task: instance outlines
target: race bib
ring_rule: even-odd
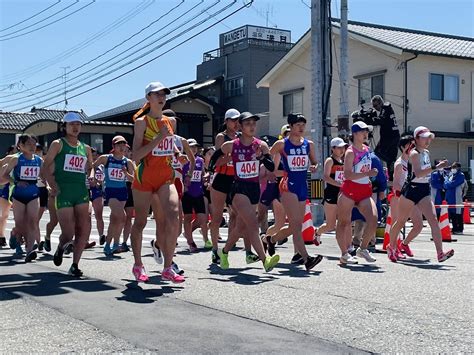
[[[95,175],[95,179],[100,182],[102,182],[104,178],[104,174],[101,172],[96,172]]]
[[[201,182],[202,180],[202,171],[200,170],[195,170],[194,169],[193,174],[191,178],[191,182]]]
[[[257,161],[250,161],[246,162],[237,162],[236,165],[237,176],[242,179],[246,179],[258,177],[259,173],[259,165]]]
[[[363,173],[367,172],[371,170],[371,163],[367,163],[362,165],[361,164],[359,172]]]
[[[87,160],[87,158],[83,156],[76,155],[70,154],[66,154],[65,157],[64,166],[63,170],[67,172],[82,173],[84,173]]]
[[[173,136],[169,136],[165,138],[164,138],[162,142],[161,142],[153,149],[152,154],[154,156],[162,156],[160,157],[166,156],[170,156],[174,155],[174,138]]]
[[[181,163],[177,157],[173,155],[172,166],[173,169],[180,169],[182,168],[182,164]]]
[[[344,172],[342,171],[336,171],[335,174],[335,181],[341,183],[344,181]]]
[[[126,175],[124,171],[122,169],[118,168],[110,168],[109,166],[108,171],[108,175],[110,180],[113,181],[123,182],[125,179]]]
[[[288,163],[290,171],[306,171],[308,170],[309,158],[307,155],[289,155],[288,158]]]
[[[21,166],[20,171],[20,180],[31,180],[33,181],[38,179],[39,173],[40,168],[37,166]]]

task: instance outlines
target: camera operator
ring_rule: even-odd
[[[390,103],[384,101],[380,95],[375,95],[371,100],[372,106],[376,113],[375,115],[371,116],[366,124],[377,126],[380,126],[380,140],[375,149],[375,153],[383,160],[387,163],[387,167],[389,171],[390,181],[393,177],[393,165],[397,157],[398,151],[398,145],[400,138],[400,134],[394,111]]]
[[[384,101],[380,95],[376,95],[371,99],[372,109],[365,110],[363,107],[358,111],[354,112],[352,115],[354,122],[360,120],[364,121],[367,125],[380,126],[380,139],[376,146],[374,151],[379,158],[386,162],[390,178],[391,181],[393,178],[393,166],[398,154],[398,145],[400,138],[400,133],[394,111],[390,103]]]

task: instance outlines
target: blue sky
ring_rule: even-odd
[[[240,0],[220,15],[210,15],[232,2],[228,0],[186,0],[179,6],[182,0],[97,0],[88,6],[90,0],[58,0],[0,0],[0,109],[5,111],[35,105],[35,97],[57,90],[53,95],[61,93],[63,80],[59,78],[64,72],[63,67],[69,67],[68,72],[82,66],[69,75],[68,88],[80,85],[99,76],[136,57],[140,60],[67,95],[70,96],[103,82],[167,50],[185,38],[235,10],[244,2]],[[245,24],[275,27],[291,30],[293,43],[310,27],[310,17],[309,0],[255,0],[252,7],[244,9],[221,23],[149,64],[91,92],[68,100],[68,109],[83,109],[89,116],[142,97],[146,83],[158,80],[169,86],[193,80],[196,72],[196,65],[201,62],[203,53],[218,47],[218,35]],[[353,20],[471,37],[474,35],[474,0],[349,0],[349,19]],[[169,31],[179,27],[176,33],[186,29],[190,25],[207,17],[211,19],[200,27],[173,41],[163,36]],[[170,13],[115,50],[111,49],[175,7]],[[28,32],[81,8],[85,8],[72,15],[37,31],[23,35]],[[332,0],[332,15],[339,18],[340,0]],[[50,6],[49,10],[17,26],[8,28]],[[141,54],[157,45],[163,45],[148,56]],[[76,79],[72,78],[100,64],[98,68]],[[57,11],[61,12],[49,20],[38,22]],[[41,107],[62,99],[60,97],[36,106]],[[120,57],[118,53],[130,47],[134,47]],[[198,17],[198,13],[207,7],[212,7]],[[49,107],[63,109],[64,103]],[[100,55],[102,56],[88,65],[84,64]],[[142,52],[134,53],[141,46],[146,47]],[[160,31],[154,37],[149,37],[154,31]],[[115,65],[113,61],[127,58]],[[50,80],[49,84],[33,88]]]

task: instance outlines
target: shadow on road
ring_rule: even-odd
[[[106,285],[104,281],[92,279],[81,279],[73,278],[66,274],[59,272],[40,272],[34,273],[9,274],[0,276],[0,290],[7,292],[11,296],[10,300],[20,298],[25,294],[36,297],[41,297],[65,294],[69,293],[73,290],[85,292],[96,292],[112,290],[113,287]]]
[[[230,282],[242,285],[257,285],[261,284],[278,279],[270,274],[265,274],[261,275],[261,276],[243,273],[242,271],[254,269],[256,268],[234,269],[223,270],[216,265],[212,264],[206,269],[210,271],[211,275],[219,275],[226,276],[226,279],[217,278],[211,277],[203,277],[198,279],[209,280],[213,280],[221,282]],[[264,273],[263,267],[260,272]]]
[[[285,263],[279,263],[274,269],[279,271],[279,276],[286,276],[290,277],[307,278],[313,276],[317,276],[321,274],[321,271],[315,270],[308,272],[304,269],[304,266],[300,265],[296,265]],[[284,269],[286,270],[281,270],[279,269]]]
[[[182,289],[182,287],[167,286],[165,283],[161,282],[161,276],[154,276],[150,278],[150,283],[154,285],[156,284],[160,284],[163,286],[159,289],[143,289],[135,280],[130,280],[122,279],[122,281],[129,281],[125,286],[126,288],[121,292],[122,296],[115,298],[119,301],[124,301],[134,303],[146,304],[155,302],[157,298],[167,294],[173,293]]]

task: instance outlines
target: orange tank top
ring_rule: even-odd
[[[234,176],[235,171],[234,169],[234,165],[232,160],[231,159],[228,163],[220,166],[216,167],[216,172],[219,174],[231,176]],[[232,140],[226,133],[224,136],[224,143]]]
[[[168,136],[150,152],[143,158],[146,167],[151,167],[154,169],[172,169],[171,162],[172,164],[172,159],[175,153],[174,136]],[[163,115],[161,119],[159,120],[146,115],[144,119],[146,123],[146,128],[143,139],[143,145],[149,144],[165,125],[168,127],[168,131],[174,134],[169,118]],[[156,171],[160,172],[162,171],[158,170]]]

